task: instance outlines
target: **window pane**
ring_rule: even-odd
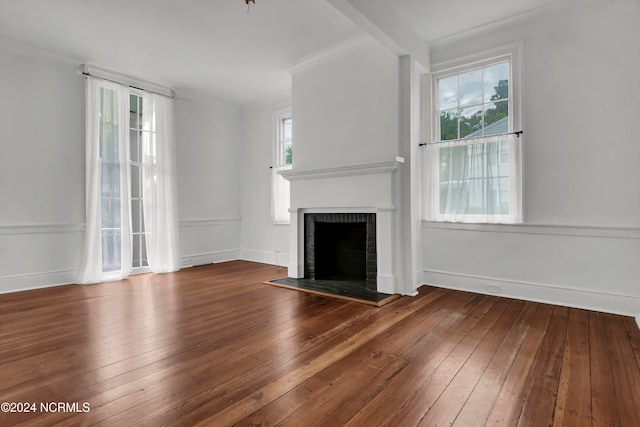
[[[130,166],[131,172],[131,198],[135,199],[139,199],[141,196],[141,168],[137,165],[133,164]]]
[[[103,163],[101,166],[101,193],[102,197],[109,197],[113,194],[114,190],[114,184],[112,178],[114,165],[107,163]]]
[[[456,181],[462,179],[465,175],[465,171],[468,161],[469,150],[467,146],[459,146],[457,147],[448,147],[440,149],[440,178],[441,182],[450,181]]]
[[[478,69],[470,72],[459,74],[459,106],[464,107],[474,105],[482,104],[482,69]]]
[[[121,193],[121,184],[120,169],[121,169],[119,164],[117,164],[112,166],[112,173],[111,180],[114,197],[115,197],[119,198]]]
[[[111,200],[113,216],[113,227],[120,229],[121,225],[121,199],[119,198],[115,198]]]
[[[120,270],[121,266],[121,239],[119,230],[102,230],[102,271],[104,272]]]
[[[461,110],[460,123],[460,138],[473,137],[478,137],[482,136],[482,106],[476,106]]]
[[[106,197],[101,197],[101,228],[113,228],[114,226],[113,212],[111,208],[111,202],[110,198]]]
[[[499,147],[500,145],[498,156],[498,172],[500,177],[508,177],[510,173],[510,165],[509,146],[509,142],[503,142],[499,143]]]
[[[507,99],[509,96],[509,63],[504,63],[484,68],[484,102],[499,100],[500,99]]]
[[[458,139],[458,110],[449,110],[440,112],[440,141],[449,140],[453,140]]]
[[[451,109],[457,107],[457,75],[439,79],[438,82],[439,106],[439,110]]]
[[[500,102],[485,104],[484,118],[485,126],[485,135],[494,135],[509,133],[509,122],[508,118],[509,114],[508,108],[508,101],[502,101]]]
[[[109,198],[104,196],[100,201],[101,207],[100,215],[102,228],[120,228],[120,199]]]
[[[292,118],[286,118],[282,120],[282,132],[284,155],[284,164],[292,164]]]
[[[487,212],[491,214],[502,215],[507,215],[509,212],[509,178],[493,178],[488,180],[488,189]]]
[[[136,95],[130,94],[130,129],[140,129],[140,122],[139,118],[140,116],[138,98]]]
[[[486,213],[484,207],[485,203],[484,182],[483,180],[478,179],[467,182],[467,188],[468,194],[466,194],[467,198],[467,205],[465,213],[473,215]]]
[[[148,266],[148,260],[146,246],[146,235],[141,233],[140,237],[141,241],[140,240],[141,250],[141,256],[140,260],[141,262],[141,266]]]
[[[115,197],[119,197],[120,193],[120,166],[107,163],[101,165],[101,193],[103,197],[109,197],[112,195]]]
[[[141,232],[141,226],[140,228],[141,223],[142,207],[142,200],[132,200],[131,203],[132,233],[137,233]]]
[[[130,161],[136,162],[140,161],[140,144],[138,134],[139,136],[139,131],[130,128],[129,135],[130,157]]]
[[[141,250],[140,237],[142,237],[138,234],[134,234],[133,236],[132,243],[133,244],[132,251],[132,267],[140,267],[141,263]]]

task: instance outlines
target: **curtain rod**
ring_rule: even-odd
[[[490,137],[494,137],[510,135],[515,135],[519,138],[521,134],[524,134],[522,130],[518,131],[501,134],[491,135],[486,135],[482,137],[470,138],[464,138],[452,140],[447,140],[428,143],[420,143],[419,146],[422,147],[428,145],[434,145],[444,143],[456,142],[465,141],[472,141],[475,139],[480,139]]]
[[[87,78],[88,77],[105,81],[129,87],[130,88],[158,95],[169,98],[173,100],[178,100],[177,96],[173,95],[173,96],[168,95],[158,92],[142,88],[127,84],[114,80],[98,76],[95,76],[88,72],[83,71],[79,73]]]

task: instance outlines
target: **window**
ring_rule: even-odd
[[[488,223],[516,223],[522,221],[521,206],[521,137],[512,133],[520,129],[519,106],[519,68],[520,46],[515,46],[489,59],[477,60],[434,72],[432,77],[433,89],[433,143],[426,146],[426,161],[427,191],[425,207],[425,219],[437,221]]]
[[[278,153],[277,157],[278,159],[277,166],[292,165],[292,118],[290,113],[278,117]]]
[[[156,273],[179,270],[179,254],[177,248],[177,208],[175,202],[175,160],[173,152],[173,105],[170,97],[136,91],[126,86],[92,77],[87,79],[86,137],[87,167],[87,192],[85,238],[85,248],[78,276],[78,283],[92,283],[122,279],[131,273],[151,270]]]
[[[272,216],[275,224],[289,224],[290,220],[289,208],[290,206],[290,183],[277,172],[284,170],[291,169],[293,157],[292,146],[292,128],[293,124],[292,117],[290,110],[285,110],[275,114],[275,146],[274,165],[272,168]]]
[[[142,148],[144,140],[150,140],[149,136],[155,132],[149,129],[143,129],[143,110],[144,104],[143,97],[135,94],[130,94],[129,111],[130,118],[129,137],[129,148],[130,154],[129,158],[130,176],[131,225],[132,239],[132,266],[134,269],[148,266],[146,246],[146,234],[144,224],[144,208],[143,203],[144,199],[143,178],[143,155]]]
[[[436,84],[438,96],[438,113],[439,141],[451,140],[509,133],[509,84],[510,65],[508,61],[489,65],[443,77],[437,79]]]
[[[117,123],[113,120],[114,102],[117,96],[117,92],[103,88],[101,92],[102,102],[105,107],[101,116],[101,122],[102,131],[100,135],[101,155],[101,184],[102,252],[102,272],[107,272],[120,270],[122,265],[120,248],[122,235],[121,230],[121,161],[119,152],[120,146],[116,136]],[[152,132],[143,129],[142,120],[143,97],[130,93],[129,98],[129,193],[129,199],[131,211],[132,266],[135,270],[147,266],[146,243],[143,210],[143,199],[142,170],[143,166],[142,153],[143,132]]]
[[[121,178],[121,164],[119,135],[118,92],[101,87],[100,93],[99,152],[100,165],[101,221],[102,258],[102,272],[119,271],[121,267]]]

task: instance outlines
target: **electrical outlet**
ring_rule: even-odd
[[[488,284],[487,287],[487,291],[493,294],[498,294],[502,293],[502,287],[498,285]]]

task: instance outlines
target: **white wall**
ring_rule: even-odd
[[[16,289],[67,283],[74,280],[81,247],[84,216],[84,80],[75,74],[77,64],[57,58],[20,53],[13,45],[1,44],[0,52],[0,149],[0,292]]]
[[[289,225],[279,224],[274,226],[271,215],[271,171],[269,167],[273,164],[274,152],[275,112],[291,107],[291,93],[283,93],[271,99],[248,105],[243,110],[243,128],[241,164],[242,228],[242,259],[286,266],[289,261]],[[297,140],[293,141],[293,160],[297,162],[298,150]],[[297,118],[293,111],[293,129],[297,127]]]
[[[304,170],[391,161],[398,155],[398,114],[399,102],[398,57],[372,39],[342,52],[338,57],[294,72],[292,77],[294,118],[293,136],[296,146],[295,169]]]
[[[484,292],[500,292],[505,295],[632,315],[640,313],[640,262],[640,168],[636,167],[640,156],[637,102],[640,97],[640,86],[636,85],[640,60],[640,5],[636,2],[619,0],[606,2],[595,2],[548,16],[539,16],[533,21],[444,41],[432,46],[432,61],[438,62],[465,56],[476,51],[524,40],[524,201],[525,226],[467,226],[424,224],[422,275],[425,283]]]
[[[75,73],[80,61],[57,57],[10,42],[0,41],[0,160],[0,293],[5,292],[75,282],[82,249],[85,215],[85,153],[84,130],[85,101],[84,80]],[[181,255],[186,266],[240,258],[240,174],[239,169],[240,111],[238,107],[224,104],[208,104],[181,99],[175,105]]]
[[[181,98],[175,104],[177,166],[178,174],[178,196],[180,227],[180,244],[183,266],[198,265],[240,258],[240,239],[241,220],[240,203],[240,164],[241,112],[239,107],[233,105],[196,102]]]
[[[347,45],[314,61],[307,61],[292,69],[292,79],[294,124],[293,133],[295,148],[292,174],[284,174],[291,179],[292,228],[290,234],[291,256],[289,276],[303,277],[303,214],[310,212],[376,212],[378,269],[377,286],[379,291],[389,293],[413,293],[413,284],[407,283],[413,275],[403,270],[403,247],[411,247],[401,241],[400,225],[403,209],[409,209],[410,203],[401,197],[399,173],[410,165],[395,162],[401,153],[400,134],[400,62],[398,57],[373,39],[363,39],[360,43]]]

